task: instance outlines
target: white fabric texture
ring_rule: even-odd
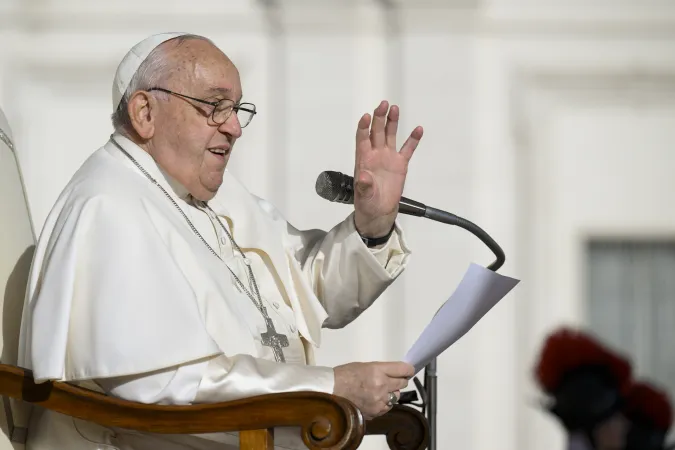
[[[227,171],[222,188],[209,204],[250,260],[265,304],[276,329],[287,336],[291,345],[283,350],[290,363],[275,363],[270,349],[261,345],[260,333],[266,329],[263,317],[248,297],[238,290],[222,260],[213,256],[167,197],[141,173],[111,141],[85,161],[61,195],[46,222],[36,250],[26,298],[19,351],[20,365],[32,370],[37,382],[95,380],[108,394],[145,403],[180,404],[223,401],[266,393],[306,390],[333,392],[333,369],[313,366],[313,347],[320,345],[321,326],[341,327],[349,323],[374,302],[405,268],[410,253],[398,224],[389,242],[380,249],[368,249],[357,235],[352,214],[328,232],[317,230],[300,231],[290,225],[271,204],[252,195]],[[150,173],[193,222],[202,235],[243,280],[247,280],[242,259],[235,256],[229,243],[221,237],[207,215],[190,201],[185,191],[161,171],[150,155],[117,133],[113,138]],[[119,448],[152,448],[150,436],[145,446],[142,435],[116,431]],[[40,425],[31,431],[40,443]],[[136,443],[124,447],[122,435]],[[176,437],[187,448],[198,448]],[[55,429],[53,425],[41,425],[43,430]]]
[[[48,217],[37,247],[29,281],[20,342],[19,362],[32,370],[38,382],[50,379],[68,381],[124,376],[151,372],[217,355],[259,354],[259,330],[266,328],[262,317],[251,301],[236,290],[221,261],[210,253],[169,200],[110,142],[88,159],[66,188]],[[241,247],[264,256],[285,300],[293,312],[294,323],[289,324],[311,345],[319,346],[321,326],[341,327],[351,322],[383,292],[405,267],[409,251],[391,251],[400,262],[385,269],[357,235],[351,216],[327,233],[319,230],[299,231],[290,225],[267,203],[249,194],[228,171],[220,192],[210,203],[217,215],[228,213],[237,218],[232,227],[234,238]],[[166,184],[174,201],[181,202],[148,154],[121,136],[115,136],[160,183]],[[397,226],[397,238],[391,241],[406,246]],[[110,336],[116,336],[112,349]],[[314,361],[310,350],[307,361]]]

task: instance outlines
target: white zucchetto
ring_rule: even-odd
[[[117,68],[112,88],[113,112],[116,111],[133,77],[143,62],[156,47],[165,42],[172,39],[189,34],[184,32],[170,32],[153,35],[136,44],[124,57]]]

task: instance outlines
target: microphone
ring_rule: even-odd
[[[496,255],[496,260],[486,268],[495,272],[505,263],[505,255],[500,246],[481,228],[469,221],[451,213],[427,206],[421,203],[401,196],[399,204],[399,212],[405,214],[426,218],[443,223],[460,227],[470,232],[481,240]],[[430,434],[429,450],[436,450],[437,387],[437,361],[435,357],[425,368],[425,380],[423,388],[416,377],[413,379],[422,397],[422,404],[413,403],[417,398],[414,391],[410,393],[406,392],[401,393],[400,403],[405,403],[421,407],[429,422]],[[318,195],[329,201],[350,204],[354,203],[354,179],[350,176],[336,171],[324,171],[317,178],[315,188]]]
[[[495,255],[497,259],[487,268],[496,272],[505,262],[505,254],[499,245],[481,228],[469,221],[453,214],[426,205],[422,203],[402,196],[399,203],[399,213],[425,218],[439,222],[460,227],[470,232],[480,239]],[[354,177],[335,171],[323,171],[317,178],[315,185],[316,193],[321,197],[332,202],[348,204],[354,204]]]
[[[318,195],[325,199],[330,201],[348,204],[353,204],[354,200],[354,182],[353,177],[339,172],[331,171],[324,171],[318,177],[316,181],[315,188]],[[424,204],[402,197],[399,204],[399,212],[410,215],[417,216],[424,216],[427,208]]]

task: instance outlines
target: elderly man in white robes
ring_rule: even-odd
[[[243,102],[239,72],[229,58],[206,38],[182,33],[168,33],[149,37],[132,48],[119,65],[113,84],[114,135],[79,168],[57,201],[46,222],[37,247],[29,281],[21,332],[19,364],[33,371],[36,381],[56,380],[83,384],[114,396],[138,402],[162,404],[188,404],[225,401],[269,393],[307,390],[337,394],[354,402],[368,418],[387,413],[415,370],[404,362],[351,363],[333,368],[314,366],[313,348],[319,344],[321,327],[341,328],[369,307],[404,269],[410,252],[395,221],[410,159],[422,136],[422,127],[415,128],[400,150],[395,147],[399,109],[384,101],[370,114],[361,117],[356,130],[355,192],[354,212],[328,232],[293,228],[269,203],[251,194],[226,168],[235,143],[256,113],[255,105]],[[87,448],[87,441],[103,442],[120,449],[221,448],[228,436],[160,436],[99,427],[50,412],[40,412],[34,416],[27,448]]]

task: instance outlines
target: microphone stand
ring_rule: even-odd
[[[399,213],[425,218],[446,224],[460,227],[468,231],[478,238],[494,253],[496,260],[486,268],[495,272],[505,263],[505,254],[499,245],[482,229],[468,220],[447,212],[427,206],[419,202],[407,198],[401,197],[399,204]],[[437,390],[437,359],[433,358],[425,368],[424,387],[416,376],[413,380],[422,399],[421,403],[414,403],[418,400],[416,391],[402,392],[399,400],[399,404],[409,404],[421,408],[428,421],[430,433],[430,438],[428,450],[437,450],[436,440]],[[330,201],[349,204],[353,203],[354,193],[354,177],[333,171],[325,171],[316,180],[316,191],[322,197]]]
[[[453,214],[433,208],[409,199],[402,198],[399,209],[401,213],[426,218],[443,223],[460,227],[468,231],[481,240],[494,254],[497,259],[486,268],[495,272],[505,263],[505,254],[499,245],[481,228],[469,221]],[[424,386],[420,385],[417,378],[413,379],[422,397],[422,403],[415,406],[422,406],[422,412],[428,420],[430,435],[428,450],[437,450],[437,362],[437,358],[433,358],[425,367]],[[416,396],[405,402],[413,404]]]

